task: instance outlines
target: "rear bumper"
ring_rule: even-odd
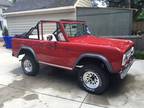
[[[13,52],[12,51],[12,56],[15,56]]]
[[[127,74],[134,62],[134,59],[131,59],[129,63],[123,68],[121,70],[119,74],[120,79],[124,79],[127,75]]]

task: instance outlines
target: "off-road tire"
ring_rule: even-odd
[[[29,55],[25,55],[22,60],[21,62],[21,66],[23,70],[24,74],[28,75],[29,76],[36,76],[38,74],[39,70],[39,63],[37,63],[35,59]],[[30,62],[32,66],[32,68],[30,72],[26,71],[24,64],[24,63],[26,60],[30,61]]]
[[[98,65],[92,64],[88,64],[84,65],[80,70],[79,68],[78,75],[78,82],[80,87],[85,90],[91,93],[100,94],[102,94],[109,86],[109,77],[108,73],[104,72],[106,71],[104,70],[100,67],[96,66]],[[98,80],[99,78],[99,84],[97,84],[96,88],[89,88],[84,81],[84,78],[83,78],[86,72],[93,72],[97,77]]]

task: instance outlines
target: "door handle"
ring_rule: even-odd
[[[49,45],[49,47],[54,48],[56,46],[54,45]]]
[[[54,49],[55,47],[55,45],[50,44],[46,44],[43,46],[49,48]]]
[[[55,42],[51,42],[53,43],[46,43],[45,42],[44,47],[52,48],[56,48],[57,43]]]

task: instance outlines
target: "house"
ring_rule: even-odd
[[[3,14],[3,10],[7,8],[11,5],[9,1],[5,0],[0,0],[0,37],[2,37],[2,31],[5,25],[6,27],[7,25],[7,23],[5,18]]]
[[[132,27],[132,11],[127,9],[123,9],[103,8],[94,8],[92,4],[91,0],[17,0],[17,2],[12,6],[8,8],[5,12],[6,17],[8,22],[8,26],[10,35],[20,34],[25,32],[33,26],[40,20],[55,20],[66,19],[79,20],[83,20],[87,21],[88,26],[90,26],[90,30],[96,35],[125,35],[130,34]]]

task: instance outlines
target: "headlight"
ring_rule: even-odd
[[[131,48],[132,55],[134,55],[134,47]]]
[[[127,57],[125,53],[123,56],[122,65],[124,66],[125,65],[127,61]]]
[[[133,47],[123,55],[122,65],[124,66],[126,63],[131,57],[134,53],[134,47]]]

